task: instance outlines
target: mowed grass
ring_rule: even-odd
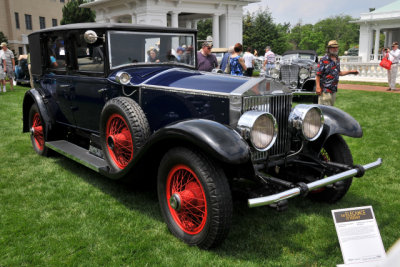
[[[340,202],[333,205],[312,202],[306,198],[296,198],[291,200],[287,211],[281,213],[267,207],[249,209],[241,199],[234,202],[233,222],[229,236],[219,248],[208,251],[188,246],[170,234],[160,214],[155,188],[123,184],[109,180],[63,156],[47,158],[38,156],[31,147],[29,133],[22,134],[22,101],[26,88],[18,86],[15,92],[0,93],[0,266],[53,266],[70,265],[93,266],[143,266],[147,265],[174,266],[334,266],[343,261],[331,213],[333,209],[372,205],[374,210],[386,251],[400,236],[399,228],[400,156],[400,94],[341,90],[338,95],[337,106],[353,115],[363,127],[364,135],[362,139],[345,138],[352,151],[355,163],[366,164],[382,156],[384,164],[379,168],[368,172],[363,178],[354,180],[349,192]],[[151,179],[144,176],[137,179]]]

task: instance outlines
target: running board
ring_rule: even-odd
[[[83,148],[65,140],[58,140],[54,141],[46,142],[45,145],[49,148],[77,162],[97,172],[108,172],[109,168],[107,162],[103,159],[96,156],[90,153],[89,150]]]

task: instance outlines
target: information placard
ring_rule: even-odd
[[[372,206],[367,206],[363,207],[359,207],[335,210],[332,210],[332,213],[341,249],[344,262],[345,265],[350,264],[354,266],[361,264],[367,265],[377,263],[385,259],[386,255],[380,234],[373,211]]]

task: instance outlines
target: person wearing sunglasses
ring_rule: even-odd
[[[202,44],[202,48],[197,54],[198,65],[197,63],[198,70],[203,71],[211,72],[213,69],[218,67],[218,63],[217,59],[215,55],[211,53],[212,46],[209,42],[205,42]]]
[[[387,69],[389,87],[386,91],[397,91],[396,86],[396,81],[398,69],[398,65],[400,58],[400,51],[398,48],[398,42],[393,42],[391,51],[389,48],[384,49],[383,57],[384,55],[384,57],[388,56],[388,58],[392,63],[391,67],[388,71]]]

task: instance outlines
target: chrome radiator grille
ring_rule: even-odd
[[[255,151],[252,154],[252,159],[256,161],[257,160],[265,159],[267,156],[267,154],[272,155],[276,155],[285,153],[289,149],[288,122],[288,118],[291,111],[292,101],[292,97],[291,93],[286,95],[273,95],[263,96],[245,97],[243,100],[243,113],[250,110],[255,110],[268,112],[272,114],[276,118],[278,125],[278,134],[277,139],[275,143],[268,152],[261,152]]]
[[[281,76],[281,80],[286,84],[291,84],[289,83],[293,81],[297,82],[298,81],[299,69],[300,69],[298,65],[284,65],[280,67]]]

